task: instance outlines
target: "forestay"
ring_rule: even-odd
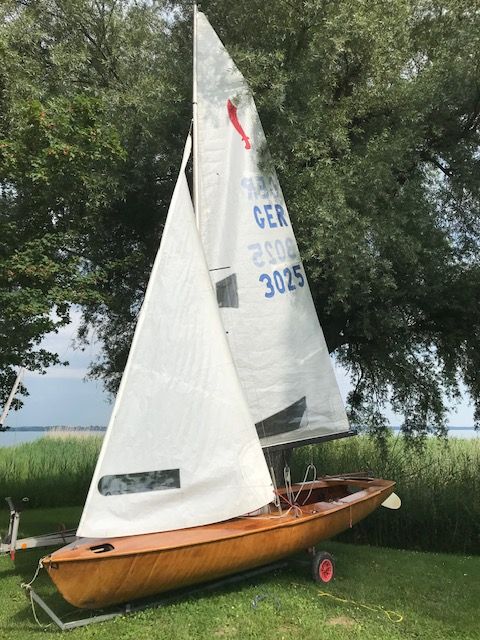
[[[281,189],[274,171],[265,172],[260,161],[267,144],[253,99],[246,83],[204,15],[198,12],[197,35],[197,119],[198,155],[197,160],[201,237],[236,366],[264,447],[285,446],[345,433],[349,427],[323,335],[316,313]]]
[[[274,499],[271,481],[255,429],[230,353],[195,223],[192,204],[184,170],[190,151],[189,138],[170,207],[159,251],[155,261],[136,329],[128,359],[78,530],[78,535],[84,537],[124,536],[199,526],[228,519],[259,508]]]

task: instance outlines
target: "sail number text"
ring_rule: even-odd
[[[299,259],[298,251],[293,238],[287,237],[284,241],[280,239],[258,243],[248,244],[248,248],[251,252],[251,257],[253,262],[256,266],[261,268],[267,264],[275,265],[283,262],[292,260]]]
[[[253,208],[253,216],[257,225],[260,229],[284,227],[288,227],[289,226],[284,208],[280,204],[265,204],[261,206],[255,205]]]
[[[271,298],[277,294],[284,294],[287,292],[295,291],[299,287],[303,287],[305,283],[305,279],[301,271],[301,264],[297,264],[290,267],[287,267],[282,270],[275,270],[272,274],[262,273],[259,277],[259,281],[265,284],[266,289],[263,295],[267,298]]]

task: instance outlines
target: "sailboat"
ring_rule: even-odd
[[[276,561],[346,530],[382,504],[392,492],[395,482],[370,478],[323,478],[279,489],[269,470],[269,452],[350,435],[349,426],[305,274],[285,202],[274,170],[264,170],[265,137],[249,87],[203,13],[194,8],[193,136],[188,136],[162,237],[136,327],[128,359],[80,521],[76,541],[43,558],[42,563],[63,597],[78,608],[100,608],[211,580]],[[193,148],[193,203],[185,172]],[[329,566],[317,567],[328,578]]]

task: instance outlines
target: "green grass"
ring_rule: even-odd
[[[391,436],[383,449],[366,437],[357,437],[329,442],[315,447],[307,447],[297,450],[292,466],[294,478],[298,480],[302,477],[306,465],[313,460],[319,475],[365,470],[371,471],[375,476],[395,480],[397,485],[396,491],[402,499],[402,509],[395,511],[380,509],[342,536],[341,540],[352,541],[396,548],[480,554],[480,439],[469,440],[453,439],[445,441],[428,437],[422,450],[408,448],[402,438]]]
[[[337,563],[337,578],[328,589],[321,588],[309,579],[310,565],[298,562],[283,570],[212,592],[189,598],[167,607],[150,610],[70,632],[68,637],[101,640],[152,640],[230,639],[341,640],[394,640],[398,639],[447,640],[479,640],[478,603],[480,599],[480,558],[404,551],[328,542],[321,546],[335,555]],[[20,583],[30,580],[41,552],[30,551],[17,554],[16,567],[5,557],[0,559],[0,638],[19,640],[58,638],[60,633],[54,627],[42,632],[33,620],[30,604],[20,588]],[[62,522],[72,527],[80,513],[80,509],[31,510],[23,521],[22,531],[24,535],[38,533],[48,523]],[[55,608],[70,616],[45,575],[41,575],[34,586]],[[381,608],[399,613],[404,619],[399,623],[391,621]],[[349,601],[345,602],[320,595],[323,591]],[[257,596],[265,596],[255,609],[251,604]],[[47,622],[40,611],[39,616],[42,622]]]

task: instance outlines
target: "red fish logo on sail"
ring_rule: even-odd
[[[230,120],[237,131],[240,135],[242,139],[245,144],[245,149],[250,151],[251,147],[250,141],[238,119],[237,111],[237,107],[228,98],[227,103],[227,109]]]

